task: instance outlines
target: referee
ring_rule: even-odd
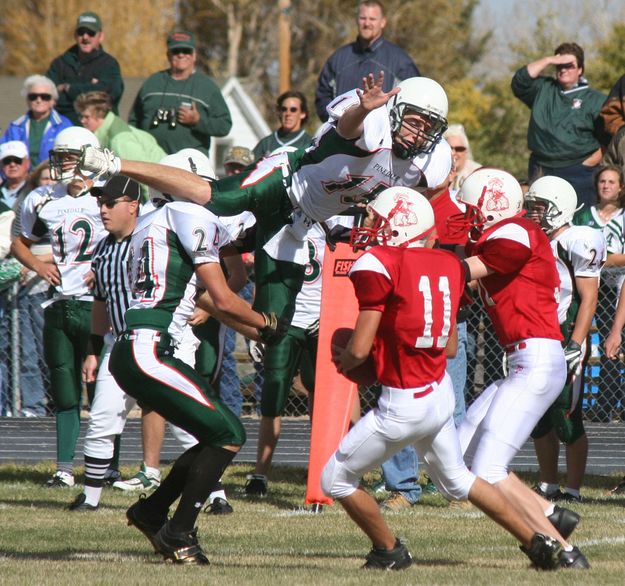
[[[116,337],[125,329],[124,315],[129,305],[132,294],[128,283],[127,260],[131,235],[136,225],[139,212],[140,187],[137,182],[120,174],[101,187],[91,189],[91,194],[97,198],[102,222],[109,235],[98,243],[92,257],[92,270],[94,274],[94,300],[92,312],[91,334],[88,355],[83,365],[83,381],[88,382],[96,381],[96,389],[84,445],[85,479],[84,492],[78,495],[69,508],[75,511],[91,511],[97,509],[104,481],[104,477],[113,457],[115,437],[122,432],[127,414],[134,405],[136,400],[124,393],[111,376],[108,367],[110,352]]]

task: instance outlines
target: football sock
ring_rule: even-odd
[[[551,503],[544,513],[547,518],[555,512],[555,504]]]
[[[539,482],[539,487],[545,494],[550,495],[555,493],[559,490],[559,486],[557,483],[555,484],[543,482]]]
[[[580,497],[580,490],[571,488],[566,486],[564,492],[578,498]]]
[[[218,447],[204,446],[195,458],[189,470],[185,486],[178,506],[170,522],[171,529],[175,532],[185,532],[193,530],[197,517],[208,497],[212,489],[221,477],[225,469],[237,453]]]
[[[170,472],[160,485],[146,500],[146,505],[161,513],[167,513],[170,507],[181,494],[184,489],[189,469],[202,447],[199,443],[182,454],[175,462]]]
[[[98,505],[102,490],[104,477],[111,461],[108,457],[104,459],[85,455],[84,459],[85,463],[85,475],[84,492],[86,499],[86,503],[94,506]]]

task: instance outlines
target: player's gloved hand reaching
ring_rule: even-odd
[[[283,338],[287,331],[289,325],[288,321],[278,316],[272,312],[268,313],[262,312],[261,313],[265,321],[265,327],[259,330],[259,334],[262,342],[266,344],[275,344]]]
[[[582,359],[582,350],[581,345],[571,339],[564,349],[565,357],[567,365],[567,375],[569,376],[574,375]]]
[[[254,363],[259,364],[263,363],[265,352],[265,348],[263,343],[252,340],[248,340],[248,353]]]
[[[79,170],[93,173],[96,179],[106,180],[119,173],[121,169],[121,159],[108,149],[87,145],[82,148],[79,166]]]

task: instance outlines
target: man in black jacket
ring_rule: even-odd
[[[83,12],[77,19],[74,36],[77,43],[53,60],[45,75],[55,82],[59,95],[56,107],[57,111],[71,120],[75,125],[79,125],[78,117],[73,105],[75,99],[80,93],[99,90],[108,93],[111,97],[113,104],[113,113],[118,114],[118,105],[122,95],[124,87],[119,64],[116,59],[104,51],[101,47],[104,36],[100,17],[95,12]]]

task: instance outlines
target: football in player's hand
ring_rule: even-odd
[[[371,353],[364,362],[358,366],[342,374],[351,381],[359,385],[368,386],[375,384],[377,378],[373,358]],[[332,348],[332,354],[333,360],[336,360],[347,346],[354,330],[350,328],[338,328],[334,333],[331,340]]]

